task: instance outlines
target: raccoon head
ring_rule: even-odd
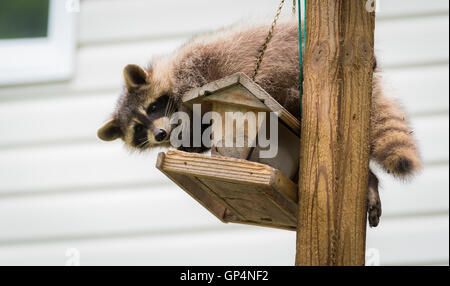
[[[170,90],[170,85],[167,80],[163,81],[156,79],[151,70],[147,71],[139,66],[135,65],[127,65],[124,69],[125,86],[124,93],[119,100],[116,111],[111,119],[98,130],[98,137],[105,141],[112,141],[120,138],[124,141],[126,145],[132,148],[142,150],[158,146],[169,145],[170,134],[172,129],[170,122],[171,115],[176,111],[177,107],[174,97]]]

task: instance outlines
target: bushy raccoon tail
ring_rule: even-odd
[[[384,96],[380,87],[375,82],[374,89],[373,106],[372,111],[371,144],[371,153],[373,158],[377,162],[389,173],[396,177],[403,178],[408,178],[420,171],[422,164],[416,140],[414,137],[414,132],[409,123],[405,114],[399,104],[395,101]]]

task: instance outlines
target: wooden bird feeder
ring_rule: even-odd
[[[211,155],[171,151],[159,154],[157,168],[222,221],[271,227],[293,230],[297,229],[297,218],[298,186],[294,181],[298,174],[300,122],[266,92],[243,73],[237,73],[188,92],[183,98],[184,104],[191,108],[194,104],[201,104],[202,113],[213,111],[220,115],[223,120],[212,124],[213,133]],[[249,125],[245,121],[235,122],[237,126],[230,130],[226,130],[225,123],[227,112],[255,113],[276,113],[278,117],[278,152],[274,158],[262,158],[258,154],[261,149],[257,147],[223,147],[226,138],[238,136],[236,130],[244,130],[245,146],[249,146],[248,142],[258,141],[258,132],[249,132]],[[218,135],[214,132],[219,129],[226,131]],[[257,122],[258,129],[262,126],[263,122]]]

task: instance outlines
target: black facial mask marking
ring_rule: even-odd
[[[134,129],[133,144],[137,147],[144,147],[147,145],[146,143],[148,139],[147,133],[147,129],[144,125],[140,124],[136,124],[134,127]]]
[[[165,116],[166,108],[169,101],[169,95],[164,95],[159,97],[156,101],[149,105],[146,110],[147,114],[142,114],[138,112],[135,112],[135,117],[143,124],[135,124],[134,129],[133,142],[134,146],[141,148],[148,146],[148,129],[155,133],[153,123],[154,121]]]
[[[146,111],[149,119],[153,121],[160,118],[165,116],[166,108],[169,101],[169,97],[168,95],[164,95],[160,97],[156,100],[156,101],[149,105]]]

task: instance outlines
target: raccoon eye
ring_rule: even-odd
[[[134,127],[136,133],[138,133],[142,131],[143,131],[144,127],[143,125],[139,124]]]
[[[153,104],[151,105],[150,105],[147,111],[149,112],[147,113],[151,113],[156,111],[157,109],[157,104]]]
[[[147,114],[150,114],[159,110],[161,110],[166,106],[169,99],[169,97],[167,94],[163,94],[165,95],[160,96],[157,100],[148,106],[147,110]]]

